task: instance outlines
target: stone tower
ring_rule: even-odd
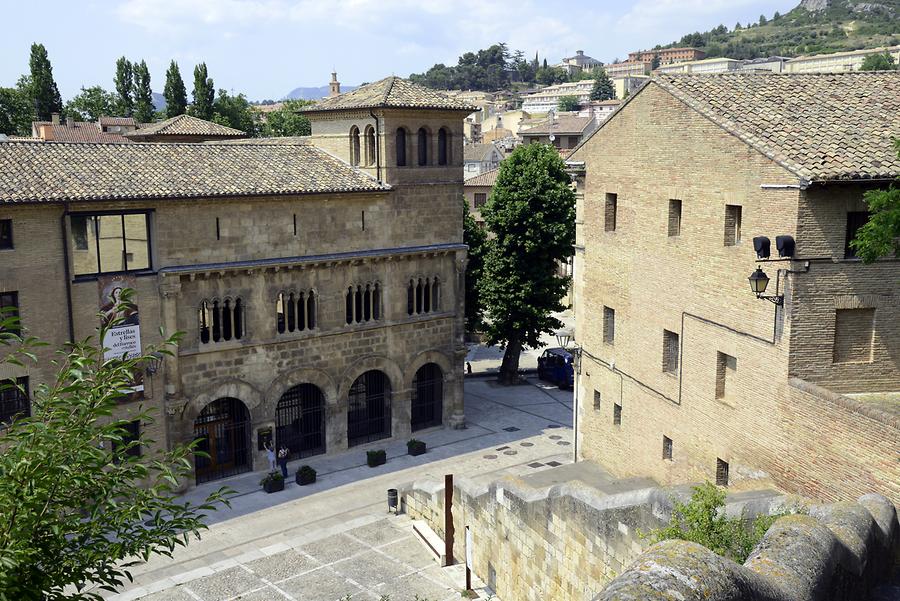
[[[337,81],[337,76],[336,72],[332,72],[332,78],[330,84],[329,98],[330,97],[338,96],[341,93],[340,88],[340,84],[338,80]]]

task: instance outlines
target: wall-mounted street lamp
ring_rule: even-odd
[[[160,352],[155,352],[145,357],[145,370],[148,375],[153,376],[158,372],[163,356]]]
[[[783,305],[784,300],[784,296],[779,294],[773,295],[766,295],[764,294],[770,280],[766,273],[758,266],[756,270],[750,275],[748,279],[752,290],[756,295],[758,299],[763,299],[768,300],[777,305]]]
[[[555,334],[556,339],[560,348],[566,349],[571,341],[572,339],[572,334],[570,330],[557,330]]]

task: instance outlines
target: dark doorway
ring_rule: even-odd
[[[291,388],[281,396],[276,409],[276,443],[278,447],[284,446],[290,449],[290,458],[299,458],[325,453],[325,398],[320,389],[313,384],[305,383]]]
[[[197,449],[208,454],[208,457],[195,455],[195,467],[196,483],[201,483],[234,475],[252,470],[252,463],[250,454],[251,424],[249,412],[242,401],[235,398],[225,397],[209,403],[194,421],[194,437],[199,440]]]
[[[441,425],[442,421],[443,393],[443,373],[440,367],[434,363],[427,363],[416,372],[412,386],[411,413],[411,430],[414,431]]]
[[[391,436],[391,415],[390,406],[391,388],[389,379],[382,371],[371,370],[358,377],[351,388],[348,397],[349,404],[348,411],[348,446],[353,446],[389,437]]]

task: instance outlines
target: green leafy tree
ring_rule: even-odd
[[[28,97],[38,120],[49,121],[53,113],[62,113],[63,105],[61,97],[53,77],[52,68],[46,49],[42,44],[34,43],[31,47],[29,64],[30,70],[30,76],[27,80]]]
[[[32,110],[29,104],[27,94],[17,88],[0,88],[0,133],[8,135],[29,135],[32,117]]]
[[[68,116],[80,121],[96,121],[102,116],[115,115],[118,104],[118,98],[105,90],[100,86],[93,86],[88,88],[82,87],[80,93],[74,97],[66,104],[65,111]]]
[[[785,514],[758,516],[751,520],[746,521],[738,517],[730,518],[725,515],[725,491],[708,482],[692,488],[693,492],[689,503],[675,502],[670,525],[650,532],[650,537],[654,543],[664,540],[675,539],[698,543],[718,554],[729,558],[738,563],[743,563],[775,520]]]
[[[141,409],[124,419],[115,416],[135,374],[149,360],[149,354],[127,359],[104,359],[104,352],[90,338],[71,344],[56,353],[56,379],[35,389],[31,416],[17,416],[4,432],[0,473],[0,601],[42,601],[99,599],[98,590],[113,591],[130,578],[129,568],[154,553],[170,555],[176,546],[185,546],[192,535],[199,536],[206,515],[228,499],[230,491],[221,488],[199,504],[179,501],[173,493],[179,479],[189,477],[194,444],[169,450],[149,451],[151,441],[142,435],[132,440],[125,429],[130,420],[152,421],[150,413]],[[34,351],[39,342],[9,333],[16,320],[8,318],[0,329],[0,364],[21,365],[37,362]],[[170,353],[179,339],[175,335],[150,352]],[[132,296],[130,289],[123,296],[123,310]],[[142,448],[141,457],[132,451]]]
[[[861,71],[883,71],[896,70],[898,67],[892,55],[887,52],[882,53],[877,53],[866,56],[860,68]]]
[[[768,22],[765,16],[764,15],[760,15],[759,20],[758,22],[760,26],[763,26],[767,24]]]
[[[124,116],[129,117],[133,115],[134,109],[134,86],[133,67],[132,63],[123,56],[118,59],[116,63],[116,73],[114,78],[114,82],[117,96],[117,111],[119,116]]]
[[[615,99],[615,90],[612,82],[605,71],[602,67],[598,67],[594,72],[594,78],[595,82],[590,93],[590,100],[595,101],[601,101]]]
[[[270,137],[301,136],[307,136],[311,134],[311,125],[309,119],[304,115],[299,113],[298,109],[313,103],[313,101],[301,100],[285,100],[279,109],[269,112],[265,116],[265,124],[263,128],[263,135]]]
[[[213,105],[213,121],[242,131],[252,136],[256,134],[257,126],[255,117],[256,113],[243,94],[229,95],[224,89],[220,89]]]
[[[135,101],[134,112],[134,116],[137,121],[143,123],[153,122],[155,111],[153,103],[150,72],[146,63],[143,59],[139,64],[134,65],[133,71],[134,81],[134,97]]]
[[[651,71],[656,70],[660,65],[660,58],[658,54],[654,54],[654,55],[651,61]]]
[[[572,254],[575,229],[575,197],[563,160],[552,146],[542,144],[520,145],[501,165],[493,191],[482,212],[489,230],[495,234],[486,253],[483,272],[478,284],[479,297],[485,309],[486,321],[485,331],[488,344],[502,344],[505,351],[499,375],[500,383],[516,383],[520,354],[524,346],[539,349],[541,333],[551,333],[563,324],[551,314],[564,309],[561,300],[566,291],[570,278],[558,275],[558,264]]]
[[[851,242],[851,246],[864,263],[871,263],[881,257],[890,256],[900,256],[900,188],[895,184],[886,189],[869,191],[863,196],[870,213],[867,223],[858,230],[855,239]],[[900,157],[900,139],[896,139],[895,146]]]
[[[187,106],[187,92],[178,65],[173,59],[166,73],[166,80],[163,93],[166,103],[165,112],[168,119],[185,113]]]
[[[478,283],[483,272],[485,255],[488,247],[488,240],[487,233],[475,220],[470,210],[468,203],[463,201],[464,212],[463,233],[464,242],[468,247],[468,259],[465,277],[465,308],[466,330],[471,333],[480,330],[483,324],[483,309],[478,292]]]
[[[578,111],[580,108],[580,103],[578,97],[573,95],[564,95],[559,98],[557,106],[559,111],[564,112]]]
[[[190,113],[194,116],[202,119],[211,120],[214,114],[215,92],[213,79],[208,76],[207,68],[205,63],[201,63],[194,68],[194,85],[192,93],[193,102],[190,109]]]

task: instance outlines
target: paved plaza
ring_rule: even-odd
[[[486,378],[466,379],[466,430],[435,429],[415,434],[429,446],[426,454],[415,458],[407,455],[405,441],[365,445],[337,455],[303,459],[319,472],[316,484],[300,487],[290,480],[282,492],[266,494],[260,490],[258,472],[193,488],[184,498],[198,501],[216,487],[226,484],[238,492],[230,506],[210,516],[210,529],[171,558],[157,556],[133,570],[135,583],[110,599],[160,601],[297,600],[336,601],[351,594],[351,600],[390,597],[390,601],[459,599],[463,584],[461,566],[442,569],[414,535],[408,518],[387,513],[386,490],[421,480],[438,480],[448,473],[486,483],[506,475],[527,476],[572,461],[572,394],[529,378],[521,386],[503,387]],[[386,448],[389,462],[375,469],[365,466],[366,449]],[[292,474],[302,462],[298,461],[288,465]],[[479,585],[482,598],[488,596]]]

